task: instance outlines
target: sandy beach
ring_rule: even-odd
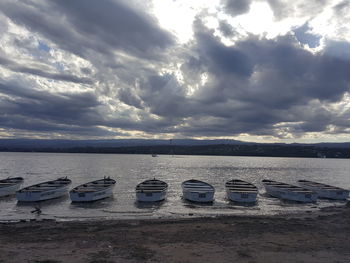
[[[349,203],[341,207],[327,208],[317,212],[285,216],[238,216],[207,218],[139,220],[81,221],[67,222],[45,221],[35,221],[0,224],[0,262],[89,262],[93,263],[122,262],[270,262],[350,262],[350,211]]]

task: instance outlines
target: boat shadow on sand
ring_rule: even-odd
[[[1,196],[0,198],[0,202],[6,202],[11,201],[16,199],[16,195],[14,194],[9,194],[11,195]]]
[[[227,199],[227,202],[228,206],[232,208],[237,207],[258,207],[258,201],[252,202],[240,202],[234,201]]]
[[[136,201],[134,202],[134,206],[139,209],[150,209],[154,210],[158,209],[165,204],[166,201],[164,200],[160,200],[162,201],[148,202]]]
[[[53,199],[38,201],[29,202],[17,201],[17,206],[22,212],[31,214],[35,215],[35,218],[39,218],[41,216],[47,216],[48,214],[43,213],[43,209],[45,212],[45,208],[52,206],[57,205],[68,200],[68,195],[64,196],[63,196]]]
[[[29,202],[25,201],[26,202],[21,201],[17,201],[17,206],[27,207],[26,206],[32,207],[37,205],[41,205],[39,206],[42,207],[59,204],[59,203],[67,201],[69,198],[69,196],[68,195],[64,195],[53,199],[38,201]]]
[[[306,206],[304,207],[312,206],[316,204],[317,204],[318,200],[317,200],[313,202],[306,202],[296,201],[284,199],[270,195],[269,194],[265,192],[259,195],[266,200],[268,200],[271,202],[270,205],[279,205],[283,207],[284,206],[299,206],[297,207]]]
[[[72,202],[71,201],[70,206],[74,208],[74,207],[90,209],[96,209],[107,208],[113,205],[114,197],[112,196],[110,196],[99,200],[87,202]]]
[[[207,202],[200,202],[190,201],[186,199],[182,198],[182,201],[185,207],[192,208],[196,208],[209,207],[213,207],[215,203],[215,201]]]

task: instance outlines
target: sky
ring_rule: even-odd
[[[191,138],[198,139],[229,139],[260,142],[339,142],[350,141],[350,0],[174,0],[46,0],[0,0],[0,138],[85,139],[126,139],[133,138],[156,139]]]

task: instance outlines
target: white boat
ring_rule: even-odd
[[[64,178],[59,178],[55,180],[43,182],[38,184],[33,185],[23,188],[16,192],[16,196],[18,201],[23,202],[33,202],[47,200],[57,198],[66,194],[71,183],[71,180],[66,177]]]
[[[0,181],[0,197],[11,195],[16,193],[19,189],[24,180],[22,177],[8,177],[10,178],[2,179]]]
[[[319,197],[324,198],[339,200],[344,200],[348,198],[349,196],[349,190],[344,189],[339,187],[333,186],[326,184],[311,181],[307,180],[298,180],[299,184],[303,187],[317,193]]]
[[[214,198],[215,190],[213,186],[205,182],[197,180],[192,179],[186,181],[182,183],[183,198],[190,201],[197,202],[213,202]]]
[[[242,202],[249,203],[256,202],[258,193],[258,190],[256,186],[248,182],[246,182],[242,180],[237,179],[233,179],[226,182],[225,185],[227,196],[231,201],[238,202]]]
[[[150,179],[152,180],[146,180],[137,185],[135,191],[136,189],[136,197],[138,201],[145,202],[152,202],[161,201],[165,199],[168,187],[168,184],[160,180],[154,179]]]
[[[116,181],[115,180],[108,177],[105,178],[89,182],[78,186],[72,189],[69,194],[70,194],[70,198],[72,202],[90,202],[102,199],[109,197],[113,195],[113,190],[116,183]]]
[[[301,187],[288,184],[271,180],[262,180],[262,182],[265,188],[267,193],[272,196],[287,200],[302,202],[315,202],[318,196],[317,193]]]

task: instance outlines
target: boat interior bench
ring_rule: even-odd
[[[137,189],[136,192],[143,192],[148,193],[149,192],[153,193],[158,192],[163,192],[165,189],[164,190],[160,189]]]
[[[25,188],[20,191],[42,191],[56,189],[59,187],[27,187],[29,188]]]
[[[226,188],[231,191],[243,191],[250,192],[254,192],[258,191],[258,189],[250,188],[234,188],[228,187],[230,188]]]
[[[193,188],[186,188],[186,191],[194,192],[203,193],[210,192],[214,192],[214,191],[213,189],[209,189]]]
[[[106,187],[78,187],[73,189],[74,190],[79,190],[77,191],[88,190],[96,190],[94,191],[99,190],[106,189]]]
[[[297,189],[290,189],[288,189],[293,191],[291,192],[302,193],[312,193],[312,191],[300,189],[301,190]]]
[[[42,192],[48,190],[52,190],[50,189],[23,189],[19,191],[22,192]]]
[[[237,193],[257,193],[257,191],[251,190],[242,190],[244,189],[232,190],[230,188],[230,191]]]

